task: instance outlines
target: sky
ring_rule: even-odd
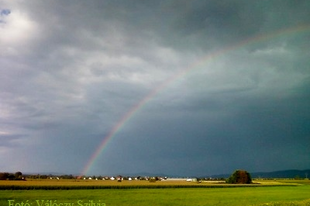
[[[252,1],[244,0],[220,1],[216,0],[196,1],[174,0],[143,1],[129,0],[44,0],[0,0],[0,170],[5,173],[18,171],[32,173],[55,172],[69,174],[97,175],[151,173],[184,176],[226,174],[238,169],[255,172],[310,168],[310,0],[270,0]]]

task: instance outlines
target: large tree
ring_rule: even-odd
[[[230,184],[248,184],[252,183],[251,175],[246,171],[244,170],[236,170],[227,180],[226,182]]]

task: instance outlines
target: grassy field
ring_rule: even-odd
[[[76,206],[92,206],[115,205],[119,206],[138,205],[138,206],[151,205],[221,205],[268,205],[297,205],[310,205],[310,181],[288,181],[282,180],[280,181],[267,181],[261,182],[261,187],[228,187],[220,188],[216,187],[198,188],[157,188],[151,189],[139,188],[139,185],[178,185],[182,184],[187,185],[196,184],[198,183],[180,182],[175,181],[171,182],[162,182],[150,183],[146,181],[133,181],[135,182],[125,181],[121,183],[113,181],[100,182],[92,181],[85,182],[65,181],[26,181],[22,182],[12,181],[0,181],[0,185],[6,184],[59,185],[69,185],[84,184],[89,186],[98,184],[115,185],[130,185],[134,188],[126,189],[93,189],[47,190],[0,190],[0,206],[21,206],[21,203],[28,203],[32,206],[65,206],[59,203],[69,203]],[[199,185],[209,185],[212,183],[202,183]],[[134,186],[138,186],[139,189],[135,189]],[[94,203],[93,205],[88,203]]]

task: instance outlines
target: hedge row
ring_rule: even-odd
[[[88,189],[153,189],[174,188],[224,188],[245,187],[261,187],[286,186],[290,186],[288,185],[239,185],[203,185],[199,184],[201,185],[129,185],[113,185],[89,186],[50,186],[44,185],[46,186],[35,185],[25,186],[27,185],[20,186],[22,185],[0,185],[0,190],[67,190]]]

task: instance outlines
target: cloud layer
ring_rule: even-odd
[[[267,171],[285,169],[306,169],[310,163],[309,153],[310,121],[310,69],[310,17],[309,13],[310,5],[308,1],[184,1],[73,1],[19,1],[0,0],[0,149],[2,170],[8,171],[80,173],[98,146],[111,130],[134,106],[164,84],[162,88],[121,127],[89,170],[89,174],[104,174],[148,172],[182,175],[209,175],[219,173],[228,173],[239,168],[255,171]],[[241,43],[256,37],[256,41],[246,44]]]

